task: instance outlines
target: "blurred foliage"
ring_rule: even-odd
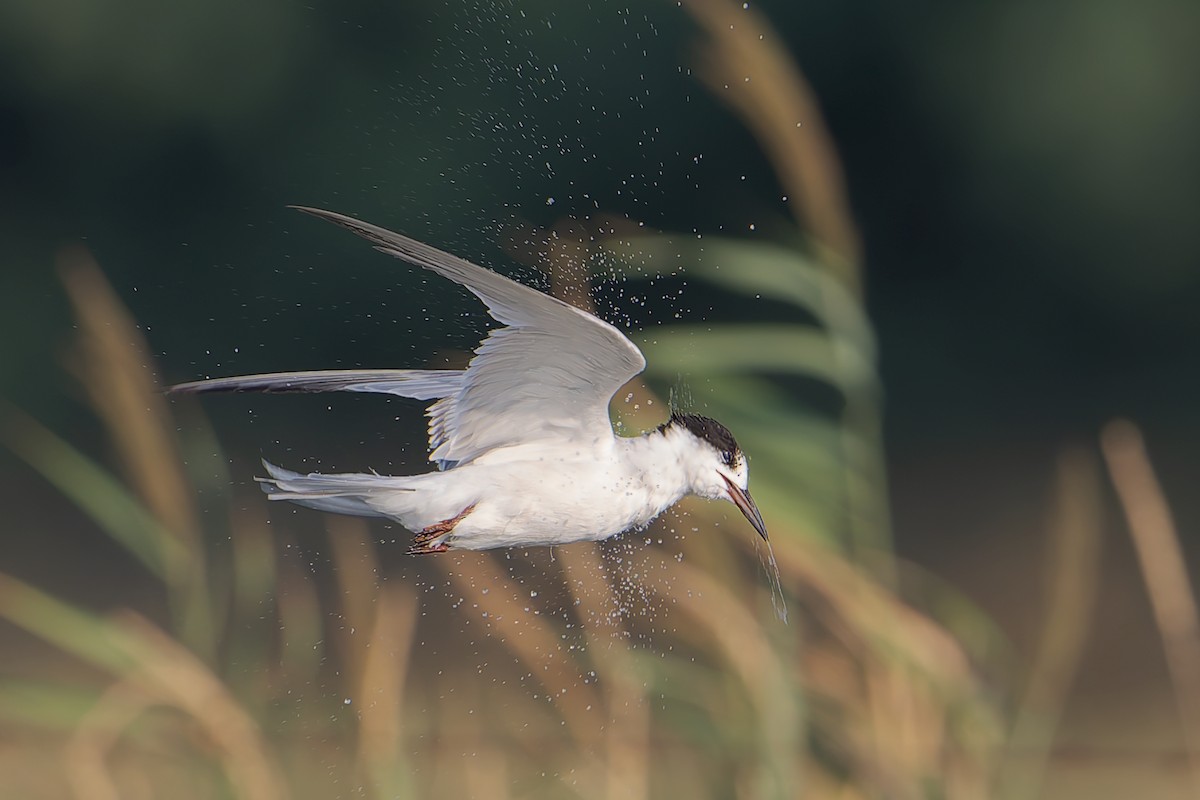
[[[720,523],[708,505],[614,543],[560,547],[552,557],[464,553],[408,565],[392,583],[380,572],[361,521],[330,521],[332,592],[298,563],[287,532],[264,538],[261,522],[232,520],[232,549],[221,554],[194,508],[172,429],[134,324],[83,252],[64,253],[62,273],[82,329],[77,367],[140,502],[75,449],[13,412],[5,438],[10,448],[68,494],[162,583],[171,615],[165,628],[141,614],[91,615],[10,576],[0,586],[0,615],[100,673],[99,679],[68,682],[62,695],[95,698],[33,720],[22,691],[7,692],[9,724],[59,730],[67,769],[60,776],[28,771],[13,790],[54,792],[60,780],[79,797],[125,797],[132,773],[153,793],[180,794],[186,785],[238,797],[581,795],[632,798],[664,795],[790,797],[798,793],[917,798],[929,784],[960,797],[985,793],[998,720],[955,639],[830,548],[843,538],[877,546],[887,540],[873,337],[855,296],[854,250],[828,199],[841,191],[837,172],[821,167],[818,181],[793,168],[803,200],[796,212],[835,271],[782,249],[718,241],[685,248],[666,236],[617,245],[670,272],[686,262],[690,274],[722,290],[773,302],[788,322],[760,325],[677,322],[656,327],[644,340],[651,363],[684,371],[696,382],[690,402],[724,416],[762,462],[755,488],[771,506],[784,593],[804,611],[803,642],[763,612],[772,588],[742,551],[746,538],[695,535]],[[695,10],[728,49],[708,67],[711,79],[738,68],[759,21],[732,35],[721,19],[730,9],[709,3]],[[812,380],[842,398],[830,414],[800,413],[771,377]],[[640,429],[661,419],[663,402],[637,386],[618,408],[622,426]],[[776,117],[756,117],[764,97],[738,108],[786,153],[796,134]],[[587,239],[575,247],[549,246],[550,288],[561,289]],[[775,43],[757,69],[790,70]],[[425,584],[446,586],[442,600],[416,593]],[[828,153],[797,150],[816,169]],[[793,113],[816,119],[802,94]]]
[[[651,4],[264,2],[17,0],[0,8],[0,394],[36,415],[0,407],[9,521],[0,602],[13,644],[0,679],[0,794],[28,797],[827,796],[909,798],[1037,795],[1096,608],[1103,493],[1087,452],[1063,451],[1046,526],[1045,613],[1032,663],[1015,667],[994,627],[954,590],[892,559],[880,387],[887,385],[892,458],[920,456],[940,441],[980,442],[1087,432],[1117,410],[1152,420],[1184,451],[1196,437],[1197,225],[1200,107],[1192,90],[1200,6],[1182,1],[938,4],[913,10],[882,3]],[[281,368],[417,364],[455,356],[479,331],[466,306],[395,266],[329,269],[345,250],[282,210],[291,201],[325,205],[396,227],[489,264],[499,241],[522,262],[548,264],[555,290],[565,268],[615,277],[596,296],[639,330],[653,371],[614,410],[628,432],[658,423],[670,391],[731,424],[754,460],[754,486],[774,535],[793,623],[775,624],[759,559],[718,510],[695,502],[644,534],[601,546],[405,562],[357,521],[289,513],[268,521],[261,496],[237,488],[249,475],[247,444],[224,451],[196,406],[164,407],[151,364],[179,379]],[[422,435],[338,399],[315,426],[304,404],[266,406],[209,406],[226,442],[301,442],[313,452],[399,463]],[[563,262],[539,233],[570,229],[585,263]],[[32,468],[83,512],[75,518],[29,487]],[[113,294],[83,251],[51,255],[83,238],[117,288]],[[1008,688],[1018,700],[1009,732],[996,711]],[[1022,595],[1038,566],[1022,562],[1011,582]],[[939,508],[958,483],[919,501]]]

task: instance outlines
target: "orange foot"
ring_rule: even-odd
[[[453,531],[456,526],[475,509],[475,504],[471,504],[453,518],[435,523],[425,528],[414,536],[413,543],[408,552],[411,555],[421,555],[445,552],[450,549],[449,545],[443,542],[433,542],[438,539]]]

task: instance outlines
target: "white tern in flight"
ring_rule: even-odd
[[[269,477],[258,479],[269,498],[340,514],[390,518],[414,533],[412,554],[602,540],[645,525],[687,494],[733,502],[765,541],[768,529],[748,491],[748,461],[728,429],[710,418],[676,411],[658,428],[633,438],[615,435],[608,408],[616,391],[645,368],[644,355],[623,333],[591,314],[499,274],[399,234],[329,211],[297,206],[302,211],[335,223],[371,241],[379,250],[450,279],[478,297],[502,326],[489,331],[465,370],[338,370],[265,374],[204,380],[173,386],[170,392],[371,392],[435,402],[428,409],[430,458],[439,471],[409,476],[297,473],[263,461]]]

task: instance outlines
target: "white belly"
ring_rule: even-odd
[[[647,523],[678,498],[682,492],[656,491],[647,486],[646,477],[630,466],[610,459],[533,461],[507,460],[497,463],[477,463],[425,476],[411,500],[425,512],[393,515],[414,532],[455,516],[473,504],[474,508],[441,540],[454,548],[469,549],[562,544],[579,541],[598,541]]]

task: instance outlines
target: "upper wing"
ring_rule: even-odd
[[[297,206],[298,210],[334,222],[373,242],[381,251],[427,269],[464,286],[484,302],[491,316],[507,326],[493,330],[477,349],[456,393],[448,393],[430,408],[430,460],[465,463],[497,447],[543,439],[593,441],[614,436],[607,410],[615,391],[646,367],[641,351],[616,328],[586,312],[494,272],[394,232],[329,211]]]

